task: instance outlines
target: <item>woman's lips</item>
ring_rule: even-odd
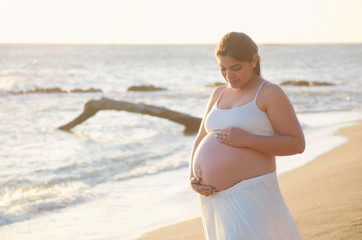
[[[236,80],[229,80],[229,82],[228,80],[229,84],[234,85],[239,81]]]

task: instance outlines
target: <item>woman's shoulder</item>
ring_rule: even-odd
[[[285,93],[281,87],[277,84],[267,81],[266,81],[264,85],[260,90],[260,91],[259,95],[262,102],[266,103],[270,103],[270,104],[274,103],[278,103],[280,101],[284,101],[288,99],[287,95]]]
[[[278,85],[268,81],[265,81],[264,85],[263,86],[260,90],[260,91],[262,94],[263,95],[270,96],[283,95],[285,94],[281,87]]]
[[[209,104],[208,102],[209,108],[210,110],[211,106],[213,106],[218,99],[226,89],[227,87],[227,85],[220,85],[222,86],[217,86],[219,87],[214,88],[209,98]]]
[[[227,88],[227,84],[226,84],[224,85],[223,85],[216,87],[213,91],[211,95],[211,98],[214,100],[219,98],[226,89]]]

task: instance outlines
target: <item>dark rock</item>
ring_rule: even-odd
[[[336,84],[326,82],[310,81],[298,80],[295,80],[291,81],[286,81],[281,83],[280,85],[283,86],[333,86]]]
[[[132,86],[127,89],[127,91],[161,91],[166,90],[165,88],[157,87],[156,87],[152,85],[143,85],[139,86]]]
[[[213,88],[227,84],[224,82],[215,82],[215,83],[208,85],[204,86],[208,88]]]
[[[57,87],[55,88],[35,88],[30,90],[24,91],[24,90],[16,92],[14,91],[9,91],[9,93],[17,95],[21,94],[38,93],[44,93],[48,94],[55,93],[70,93],[68,92],[74,93],[78,93],[97,92],[102,92],[102,90],[93,88],[85,89],[86,90],[80,89],[73,89],[69,91],[61,89],[62,88]]]
[[[70,90],[70,92],[75,93],[79,93],[94,92],[102,92],[102,90],[100,89],[90,88],[85,90],[83,89],[79,89],[78,88]]]

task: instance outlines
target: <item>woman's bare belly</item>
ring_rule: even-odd
[[[213,133],[209,133],[200,143],[194,154],[193,163],[193,172],[195,176],[200,178],[203,185],[209,185],[213,187],[218,191],[226,189],[234,185],[243,180],[263,175],[275,171],[275,157],[247,148],[237,148],[218,142]]]

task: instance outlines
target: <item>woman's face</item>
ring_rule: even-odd
[[[219,64],[221,73],[224,78],[232,88],[242,88],[249,83],[250,80],[256,75],[254,71],[254,66],[256,62],[253,57],[253,60],[249,62],[247,61],[240,61],[228,56],[219,56],[217,59]]]

